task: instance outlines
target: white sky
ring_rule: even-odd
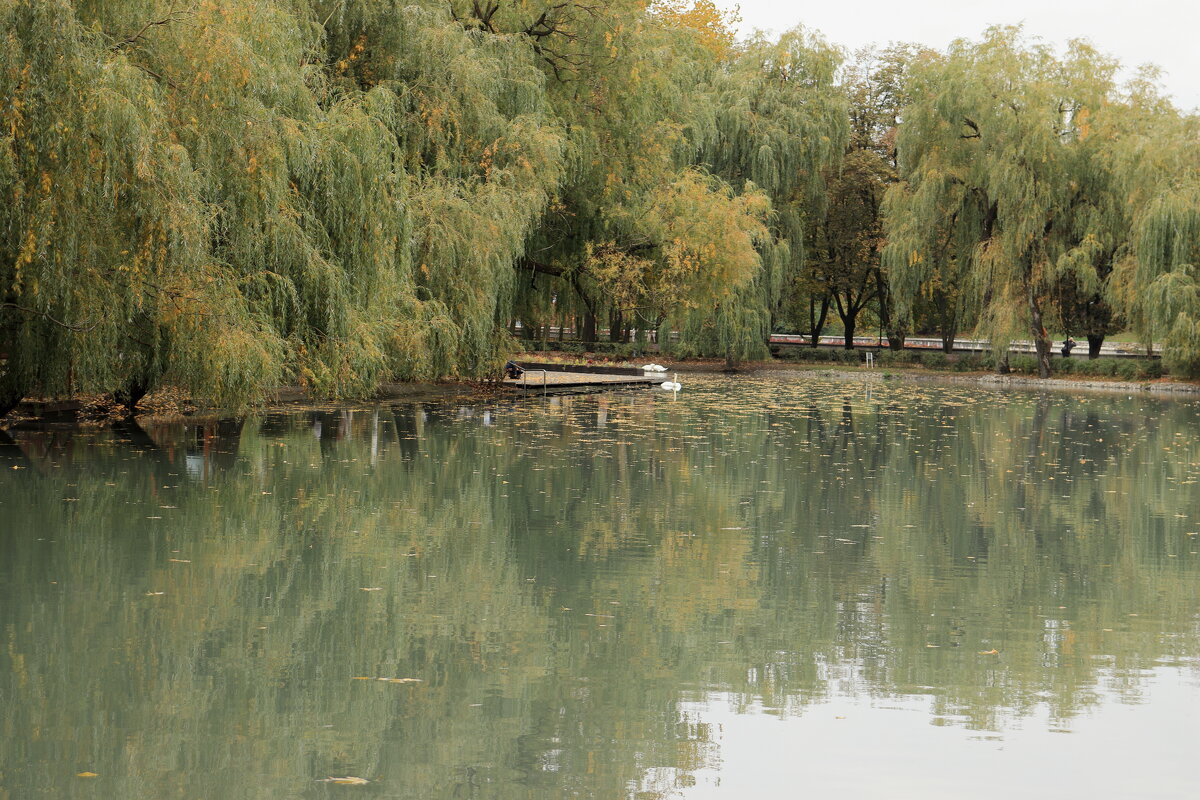
[[[852,51],[867,44],[909,40],[943,50],[955,38],[977,39],[988,25],[1024,23],[1026,32],[1058,46],[1073,38],[1086,38],[1101,51],[1117,57],[1127,68],[1152,62],[1164,70],[1163,85],[1182,109],[1200,107],[1200,0],[1007,0],[997,3],[981,3],[974,0],[831,0],[801,3],[784,0],[714,0],[725,9],[740,4],[743,19],[742,34],[758,29],[778,33],[801,23],[824,34],[827,39]]]

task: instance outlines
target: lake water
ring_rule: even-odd
[[[88,430],[14,430],[0,447],[0,798],[224,799],[335,798],[1195,798],[1200,732],[1200,408],[1193,402],[838,381],[799,374],[744,378],[684,376],[684,391],[306,410],[231,421]]]

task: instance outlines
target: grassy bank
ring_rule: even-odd
[[[1054,375],[1061,378],[1081,377],[1088,378],[1107,378],[1128,381],[1144,381],[1161,379],[1167,374],[1160,360],[1147,358],[1120,358],[1106,357],[1090,360],[1085,357],[1055,358],[1052,363]],[[875,354],[875,365],[880,368],[918,368],[932,371],[965,373],[976,372],[994,372],[995,360],[993,354],[927,352],[882,350]],[[864,359],[863,351],[797,347],[782,351],[778,360],[789,363],[853,365],[861,364]],[[1037,361],[1033,355],[1013,355],[1009,359],[1010,372],[1015,375],[1037,376]]]

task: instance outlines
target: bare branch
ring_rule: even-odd
[[[117,42],[110,47],[110,51],[117,52],[137,44],[150,30],[177,22],[187,18],[195,12],[191,9],[181,10],[172,9],[166,16],[160,19],[148,21],[135,33]]]
[[[68,330],[75,332],[87,332],[97,327],[101,323],[81,324],[75,325],[61,321],[51,315],[47,312],[22,306],[11,302],[1,302],[0,309],[9,309],[40,317],[56,325]]]

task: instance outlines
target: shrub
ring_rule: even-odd
[[[924,354],[921,359],[922,364],[927,368],[940,370],[946,369],[949,362],[947,355],[942,352],[929,352]]]
[[[975,369],[976,360],[973,355],[961,355],[953,360],[950,365],[952,370],[956,372],[966,372]]]
[[[1009,361],[1010,370],[1015,373],[1028,375],[1037,374],[1038,369],[1037,364],[1037,360],[1034,356],[1028,355],[1011,355]]]
[[[1139,362],[1133,359],[1127,359],[1117,363],[1117,376],[1125,380],[1140,380],[1145,377],[1143,367]]]

